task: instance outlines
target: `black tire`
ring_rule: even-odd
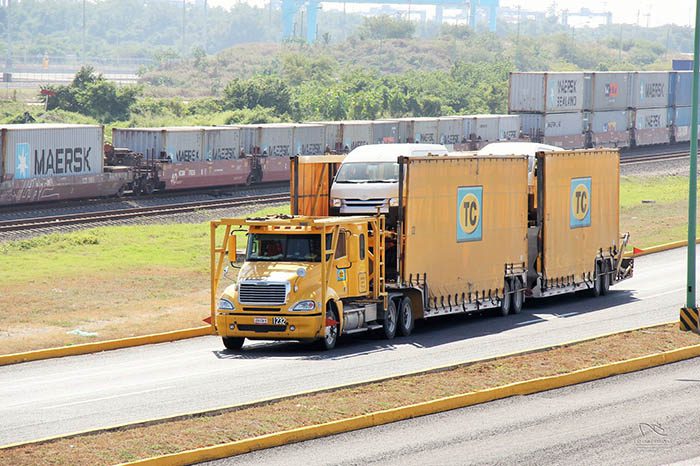
[[[399,307],[398,314],[398,333],[402,336],[408,336],[411,334],[414,327],[414,321],[411,301],[407,296],[401,300]]]
[[[149,195],[153,194],[153,193],[155,190],[155,186],[153,182],[149,180],[145,183],[144,188],[144,194]]]
[[[125,192],[125,186],[123,185],[121,185],[117,191],[115,195],[117,198],[121,198],[124,196]]]
[[[602,281],[603,277],[601,273],[601,266],[599,261],[596,261],[595,265],[593,286],[590,291],[593,297],[599,297],[602,293],[603,284]]]
[[[229,350],[237,351],[241,349],[244,343],[245,338],[239,337],[222,337],[223,345]]]
[[[326,315],[326,319],[335,320],[336,324],[332,326],[325,326],[324,336],[323,336],[316,342],[319,349],[327,351],[334,349],[336,345],[339,334],[339,322],[338,315],[333,306],[329,303],[327,306]]]
[[[512,296],[510,293],[511,288],[508,278],[504,282],[504,290],[503,297],[501,301],[501,306],[497,310],[498,315],[505,317],[505,316],[509,315],[511,308]]]
[[[397,311],[396,306],[393,300],[389,300],[388,306],[386,310],[382,328],[383,336],[387,339],[393,339],[395,336],[397,328]]]
[[[522,309],[524,301],[524,295],[522,281],[520,277],[514,277],[513,282],[512,289],[515,290],[511,296],[512,297],[511,306],[511,314],[519,314]]]
[[[603,265],[603,276],[601,292],[602,295],[607,295],[609,291],[611,282],[611,276],[610,274],[611,268],[610,264],[608,260],[604,260],[602,263]]]

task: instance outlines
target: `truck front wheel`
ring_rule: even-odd
[[[245,339],[240,337],[222,337],[223,345],[229,350],[239,350],[242,348]]]
[[[323,337],[317,342],[319,349],[326,350],[331,350],[336,346],[339,330],[339,326],[338,315],[333,306],[329,303],[326,312],[326,323]]]
[[[401,336],[408,336],[411,334],[414,327],[414,321],[412,309],[411,301],[407,296],[400,301],[400,305],[398,315],[398,331]]]

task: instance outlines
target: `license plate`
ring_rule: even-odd
[[[286,318],[282,317],[274,317],[273,320],[274,325],[286,325],[287,323]]]
[[[255,319],[254,317],[254,323],[257,324],[267,324],[268,321],[267,318],[256,317]]]

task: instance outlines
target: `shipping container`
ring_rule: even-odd
[[[318,155],[324,153],[325,145],[325,127],[321,124],[294,124],[294,155]]]
[[[312,124],[322,125],[324,128],[324,153],[341,153],[343,145],[342,140],[342,131],[341,122],[337,121],[315,121],[309,123]]]
[[[471,121],[470,125],[471,129],[471,139],[486,142],[491,142],[499,140],[499,115],[474,115],[468,117]]]
[[[446,145],[453,145],[467,142],[467,138],[470,133],[470,121],[461,116],[438,117],[438,143]]]
[[[401,118],[397,119],[398,123],[398,142],[403,143],[438,143],[439,136],[438,131],[439,122],[438,118],[430,117],[425,117],[421,118]]]
[[[514,140],[519,138],[520,128],[520,120],[518,115],[499,115],[499,135],[498,139],[502,141]]]
[[[630,84],[632,76],[630,72],[593,72],[586,75],[587,82],[586,87],[585,109],[593,112],[597,112],[609,110],[626,110],[629,105]]]
[[[509,83],[509,113],[541,113],[574,112],[583,110],[584,98],[584,72],[578,72],[564,73],[530,72],[528,73],[511,73]]]
[[[204,145],[204,127],[163,127],[159,128],[113,128],[112,135],[113,147],[126,148],[144,155],[148,160],[159,159],[166,160],[172,163],[183,163],[203,160]]]
[[[431,308],[455,308],[449,311],[461,310],[490,295],[494,300],[503,293],[505,275],[509,269],[515,274],[524,271],[527,254],[527,159],[523,157],[450,157],[436,159],[415,157],[408,160],[408,173],[406,191],[404,265],[400,282],[406,283],[419,281],[427,283],[428,301]]]
[[[356,120],[347,120],[341,121],[342,143],[342,152],[348,152],[359,146],[369,144],[373,141],[372,132],[372,125],[370,121]]]
[[[615,150],[594,150],[590,151],[564,152],[544,152],[538,154],[538,226],[530,228],[530,236],[537,238],[537,228],[541,228],[541,249],[530,255],[531,272],[538,272],[541,289],[566,290],[573,283],[585,289],[592,284],[595,276],[596,258],[611,260],[619,251],[619,153]]]
[[[50,177],[62,177],[76,175],[100,174],[103,170],[103,130],[101,126],[95,125],[47,124],[10,124],[0,126],[0,158],[2,169],[0,180],[13,178],[17,180]]]
[[[668,72],[634,72],[632,75],[632,84],[630,94],[629,106],[634,109],[647,108],[655,108],[668,106],[669,102],[669,82],[672,74]]]
[[[0,206],[41,202],[49,202],[76,199],[85,199],[114,196],[123,192],[131,178],[128,170],[114,173],[98,173],[94,174],[62,176],[62,175],[14,179],[8,177],[3,181],[0,177]]]
[[[589,115],[589,127],[591,134],[591,140],[593,147],[614,147],[618,148],[629,147],[631,138],[631,118],[632,112],[625,110],[619,110],[617,111],[609,111],[591,112]]]
[[[670,110],[672,114],[671,118],[673,126],[674,137],[676,142],[685,142],[690,140],[691,116],[691,107],[680,107]],[[698,126],[700,129],[700,124]]]
[[[540,142],[568,149],[576,149],[585,147],[586,143],[585,130],[585,121],[583,112],[578,112],[574,113],[555,113],[543,115],[539,114],[519,114],[523,135],[528,137],[535,142]]]
[[[374,144],[391,143],[397,143],[399,136],[399,122],[395,120],[376,120],[371,122],[372,134],[372,140]]]
[[[671,104],[676,107],[691,106],[692,96],[692,72],[679,71],[671,74],[670,82],[672,83],[671,90]]]
[[[237,127],[230,127],[213,127],[204,129],[204,157],[206,161],[227,160],[239,159],[240,154],[241,141],[240,143],[241,129]]]
[[[668,111],[666,107],[663,108],[639,109],[635,111],[634,139],[637,146],[660,144],[668,144],[670,140],[670,132],[668,126]]]
[[[672,70],[679,71],[692,71],[693,67],[693,59],[672,59]]]
[[[286,123],[278,123],[274,124],[244,125],[241,126],[244,137],[244,144],[243,149],[247,154],[262,155],[273,157],[289,157],[294,154],[293,139],[294,125]]]

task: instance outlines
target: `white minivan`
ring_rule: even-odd
[[[331,188],[331,215],[358,215],[382,213],[389,214],[392,209],[398,208],[398,184],[399,172],[398,157],[403,156],[446,156],[449,152],[444,145],[436,144],[374,144],[360,146],[351,151],[343,161],[333,181]]]
[[[528,156],[528,185],[533,186],[534,181],[535,157],[537,152],[562,151],[565,149],[558,147],[540,143],[528,142],[496,142],[488,144],[478,151],[477,155],[483,156],[487,155],[502,156],[513,155],[524,156]]]

